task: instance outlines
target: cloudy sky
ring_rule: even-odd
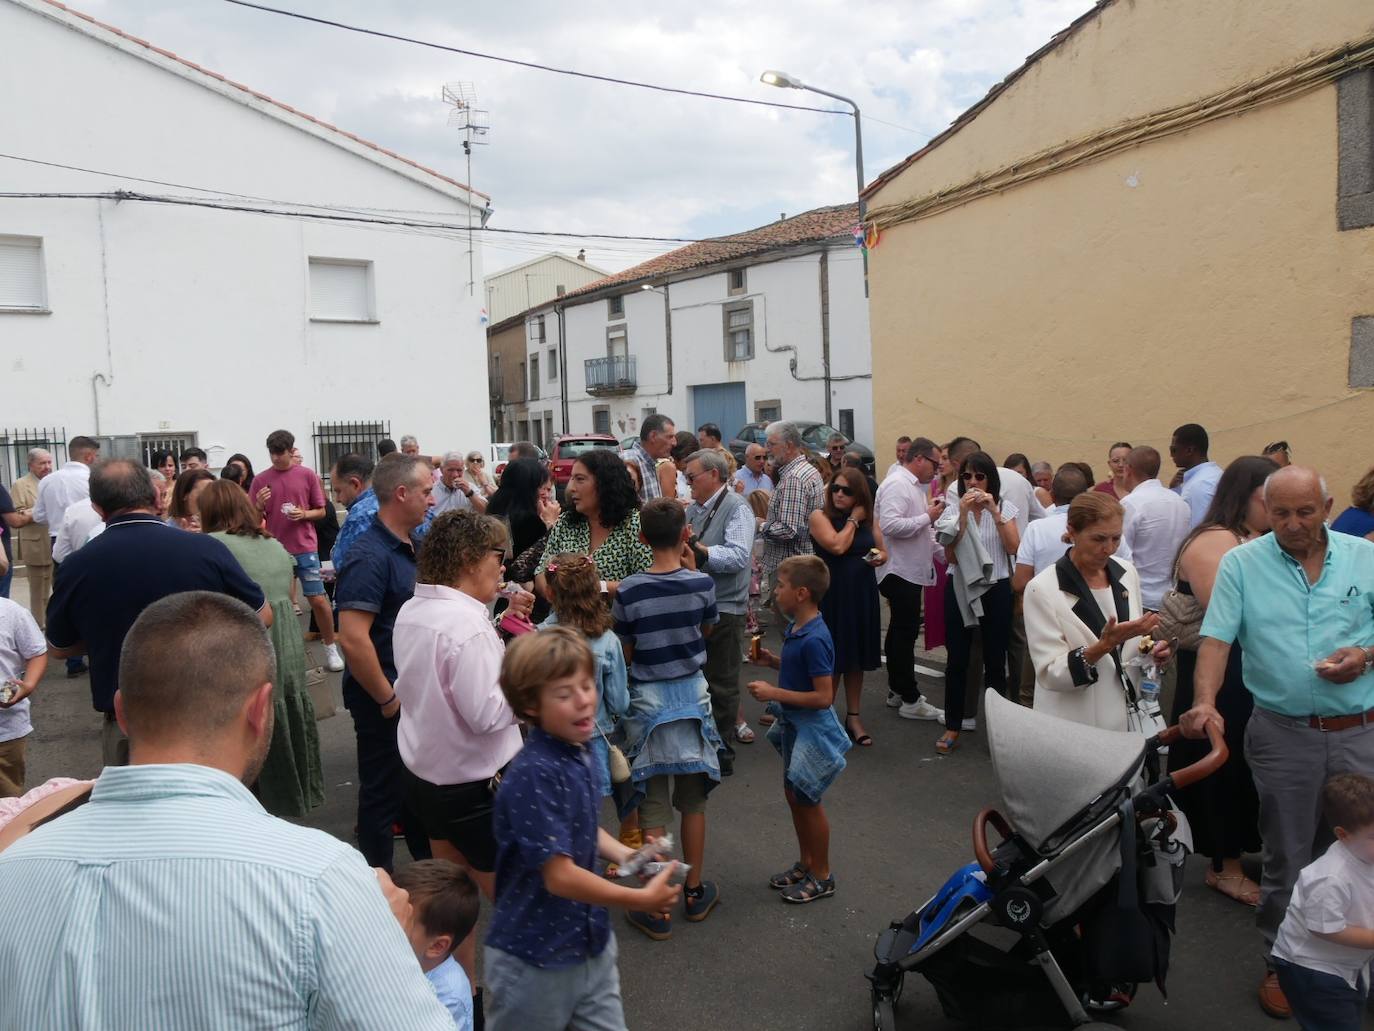
[[[492,126],[486,146],[475,148],[471,185],[493,196],[493,225],[514,228],[694,238],[738,231],[790,214],[855,198],[852,119],[685,97],[572,78],[340,31],[210,0],[67,0],[70,5],[450,175],[466,179],[459,137],[439,96],[445,82],[471,82]],[[857,101],[862,109],[867,180],[918,148],[1090,4],[1089,0],[708,0],[642,6],[593,0],[565,3],[536,0],[267,0],[269,5],[402,35],[555,66],[702,91],[827,107],[826,97],[761,85],[760,71],[777,68]],[[556,247],[576,253],[578,242],[510,237],[485,243],[487,273]],[[587,240],[588,259],[609,270],[624,269],[666,246]]]

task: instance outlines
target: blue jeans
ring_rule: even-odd
[[[1273,963],[1281,988],[1302,1031],[1361,1031],[1366,992],[1351,987],[1342,977],[1296,965],[1275,957]]]
[[[601,954],[575,966],[552,969],[539,968],[499,949],[487,946],[484,951],[484,968],[487,990],[484,1008],[486,1027],[494,1031],[626,1031],[617,964],[617,944],[613,933]]]

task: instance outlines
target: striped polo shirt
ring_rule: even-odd
[[[616,634],[634,646],[629,679],[640,682],[659,682],[683,678],[699,672],[705,664],[706,648],[701,626],[718,622],[714,580],[704,573],[681,568],[668,573],[643,572],[627,577],[620,582],[613,606]]]

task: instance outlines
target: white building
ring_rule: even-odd
[[[720,424],[728,441],[747,422],[785,418],[828,423],[871,447],[873,431],[868,312],[863,286],[862,252],[854,245],[855,204],[812,211],[740,234],[691,244],[585,287],[526,314],[527,409],[547,412],[556,432],[607,432],[620,437],[637,435],[642,417],[660,411],[688,430],[708,421]]]
[[[388,435],[416,434],[426,450],[474,447],[488,441],[482,287],[469,272],[482,266],[467,231],[418,232],[413,228],[334,220],[339,216],[481,225],[488,198],[465,185],[110,27],[45,0],[0,0],[0,150],[30,161],[0,158],[0,191],[63,194],[126,191],[173,200],[0,198],[0,367],[3,371],[0,480],[14,475],[29,441],[82,434],[104,437],[106,453],[140,455],[155,447],[200,445],[216,466],[236,450],[265,463],[265,436],[279,426],[293,431],[308,463],[327,471],[330,458]],[[263,214],[205,208],[205,204],[271,209]]]
[[[585,251],[580,251],[577,258],[555,251],[487,275],[484,281],[490,326],[494,328],[513,317],[606,277],[608,272],[585,261]]]

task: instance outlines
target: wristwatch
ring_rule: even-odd
[[[1374,665],[1374,647],[1368,646],[1361,646],[1361,650],[1364,655],[1364,667],[1362,672],[1368,672]]]

